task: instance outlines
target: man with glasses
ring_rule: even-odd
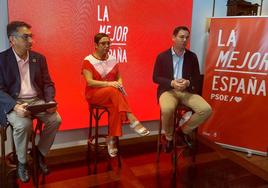
[[[31,51],[33,41],[32,37],[31,26],[25,22],[17,21],[13,21],[7,25],[7,34],[11,47],[8,49],[0,53],[0,105],[4,112],[4,117],[0,118],[7,118],[13,128],[13,134],[17,157],[18,157],[18,176],[22,182],[29,182],[29,176],[27,166],[27,148],[29,139],[32,129],[32,118],[31,114],[26,107],[33,104],[55,103],[55,89],[54,84],[50,77],[45,57],[37,52]],[[37,154],[39,167],[44,174],[48,174],[49,171],[45,163],[44,159],[53,143],[58,129],[61,122],[61,119],[55,107],[34,115],[44,123],[44,128],[40,136],[40,140],[38,144]]]
[[[188,28],[184,26],[179,26],[174,29],[172,39],[173,44],[171,48],[159,54],[155,63],[153,75],[153,81],[158,85],[157,96],[160,104],[162,125],[164,129],[167,142],[165,150],[166,152],[170,152],[173,148],[174,116],[174,112],[179,104],[182,104],[192,109],[194,113],[191,117],[180,129],[178,133],[186,144],[191,147],[190,136],[193,131],[197,127],[208,118],[211,113],[211,106],[199,95],[201,90],[201,80],[198,60],[196,54],[187,49],[186,48],[190,36],[190,32]]]

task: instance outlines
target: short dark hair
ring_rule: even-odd
[[[97,45],[98,44],[100,40],[104,37],[108,37],[109,39],[109,35],[108,35],[105,33],[97,33],[94,37],[94,41]]]
[[[29,30],[31,27],[32,26],[27,23],[22,21],[14,21],[10,22],[7,26],[7,34],[8,38],[16,32],[18,31],[18,28],[23,27],[27,27]]]
[[[184,30],[189,32],[190,34],[190,29],[189,31],[188,27],[184,26],[179,26],[175,28],[173,32],[173,36],[177,36],[177,34],[178,34],[180,30]]]

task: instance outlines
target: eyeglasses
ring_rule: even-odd
[[[111,42],[99,42],[99,44],[104,45],[102,46],[106,45],[110,46]]]
[[[189,36],[181,35],[179,35],[179,36],[180,39],[184,39],[188,40],[189,38]]]
[[[19,34],[13,34],[12,36],[18,37],[24,39],[22,40],[27,41],[31,38],[32,40],[33,36],[32,34],[21,34],[23,35]]]

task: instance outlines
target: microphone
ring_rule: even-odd
[[[123,86],[119,86],[118,88],[121,93],[126,96],[127,96],[127,94]]]

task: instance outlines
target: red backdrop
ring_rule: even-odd
[[[268,18],[246,17],[244,18],[216,18],[211,20],[208,48],[206,59],[205,75],[203,95],[208,102],[212,105],[213,111],[212,116],[200,130],[202,134],[215,141],[235,148],[239,147],[267,153],[268,139],[267,135],[268,129],[268,118],[267,114],[268,110],[267,86],[268,78],[268,45],[267,41],[268,37]]]
[[[152,82],[152,72],[155,59],[158,53],[171,46],[171,35],[174,27],[178,25],[186,25],[190,27],[191,23],[192,7],[192,0],[160,0],[156,1],[146,0],[142,1],[134,0],[115,0],[111,1],[107,0],[67,0],[48,1],[38,0],[9,0],[9,20],[23,20],[31,24],[35,42],[32,49],[44,54],[47,58],[51,75],[56,85],[56,98],[59,105],[59,111],[63,119],[63,123],[60,129],[71,129],[85,127],[88,121],[88,109],[84,97],[84,83],[81,73],[81,64],[85,56],[91,53],[94,48],[93,39],[94,34],[100,31],[100,28],[106,28],[105,31],[110,33],[111,38],[115,37],[112,48],[111,53],[115,54],[121,60],[121,72],[128,96],[129,103],[134,113],[141,120],[150,120],[159,119],[159,111],[156,100],[156,87]]]

